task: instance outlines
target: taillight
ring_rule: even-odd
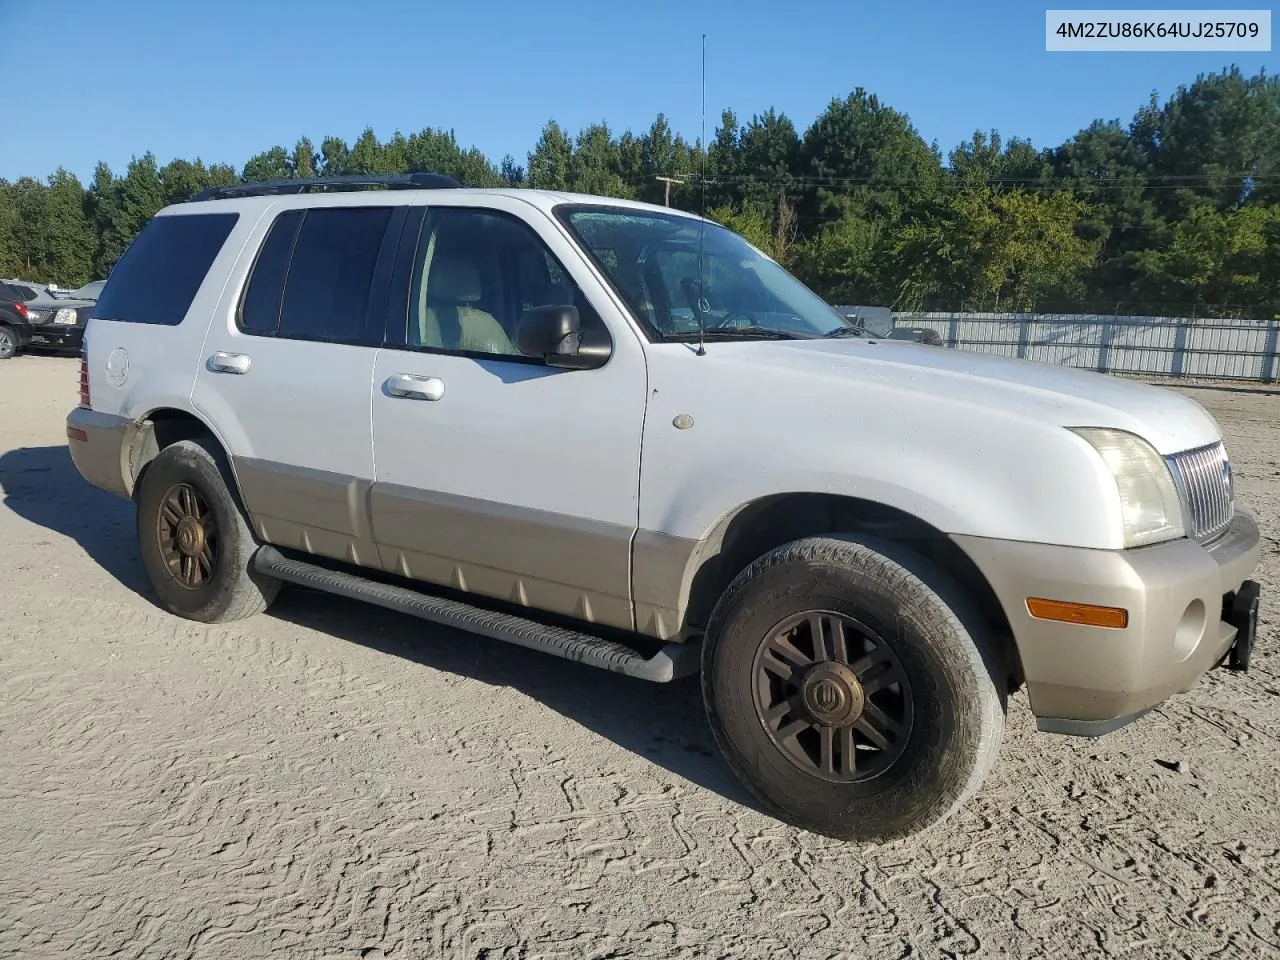
[[[82,341],[80,356],[80,377],[79,384],[80,394],[79,403],[82,408],[91,408],[87,351],[87,339]]]
[[[25,303],[18,301],[13,304],[13,308],[18,315],[22,317],[24,321],[29,321],[29,310]]]

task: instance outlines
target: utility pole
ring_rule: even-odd
[[[656,176],[654,179],[665,182],[665,196],[664,200],[665,206],[670,206],[670,188],[672,184],[682,185],[686,182],[683,180],[662,176]]]

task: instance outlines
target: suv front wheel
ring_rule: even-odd
[[[229,470],[221,450],[210,441],[186,440],[165,447],[143,472],[136,495],[138,536],[143,565],[163,605],[171,612],[193,620],[212,623],[240,619],[264,611],[276,596],[281,583],[252,569],[252,556],[259,546],[231,488]]]
[[[953,583],[922,559],[889,543],[832,536],[799,540],[763,555],[733,581],[713,612],[703,646],[703,693],[712,730],[732,770],[772,814],[798,826],[847,841],[881,842],[914,834],[945,819],[976,791],[997,756],[1003,729],[1006,673],[998,650],[972,606]]]

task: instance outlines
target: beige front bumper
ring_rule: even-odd
[[[1107,733],[1156,705],[1170,695],[1190,688],[1231,649],[1237,630],[1221,620],[1224,596],[1238,589],[1257,566],[1261,537],[1252,516],[1238,512],[1227,532],[1207,548],[1187,539],[1134,550],[1105,551],[959,536],[953,538],[988,579],[1007,616],[1019,654],[1033,712],[1042,730],[1089,735]],[[1033,597],[1126,609],[1128,626],[1114,629],[1035,619],[1028,612],[1026,600]]]

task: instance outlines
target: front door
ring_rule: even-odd
[[[374,536],[385,568],[404,575],[590,621],[631,629],[630,548],[637,521],[640,446],[646,387],[644,356],[634,333],[622,321],[606,326],[592,303],[617,309],[571,245],[536,210],[519,200],[490,198],[490,206],[441,206],[415,210],[407,223],[393,282],[387,344],[378,354],[373,377],[374,484],[370,500]],[[584,326],[609,335],[613,346],[609,362],[597,370],[566,371],[520,355],[514,346],[519,318],[531,306],[576,304]],[[543,218],[545,239],[532,225]]]

